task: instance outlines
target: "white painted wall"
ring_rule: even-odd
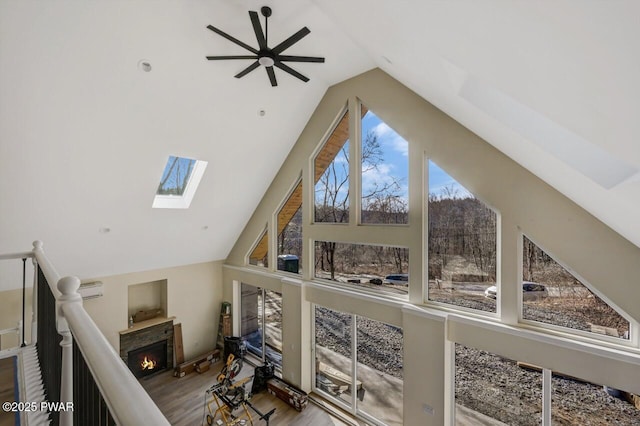
[[[13,328],[18,326],[18,322],[22,320],[22,289],[10,290],[0,292],[0,330]],[[25,330],[26,342],[30,344],[32,313],[32,287],[26,287],[25,314]],[[10,347],[15,347],[20,345],[20,334],[6,334],[2,336],[0,349],[6,349]]]
[[[519,247],[523,231],[607,299],[636,320],[640,319],[640,291],[636,285],[640,270],[640,249],[538,178],[380,70],[373,70],[331,88],[326,94],[233,248],[224,266],[224,291],[226,297],[233,297],[233,280],[288,293],[283,299],[283,312],[291,313],[293,320],[283,322],[283,376],[307,391],[311,388],[311,353],[304,348],[309,341],[311,321],[297,321],[311,303],[397,325],[404,329],[404,424],[441,425],[449,418],[452,359],[450,349],[452,342],[458,342],[518,360],[525,360],[546,368],[570,372],[575,376],[631,391],[640,391],[640,351],[636,342],[626,346],[615,346],[604,341],[587,342],[566,334],[559,338],[541,329],[531,331],[518,324]],[[348,100],[352,105],[357,97],[410,143],[410,224],[405,227],[363,226],[353,223],[337,225],[311,224],[311,155]],[[431,158],[474,194],[500,213],[500,247],[499,278],[501,289],[500,314],[483,318],[463,313],[460,318],[449,317],[451,310],[439,308],[423,300],[423,275],[426,268],[423,227],[425,176],[423,166],[426,158]],[[312,239],[359,243],[397,244],[409,247],[411,279],[408,299],[363,294],[361,290],[315,283],[310,271],[311,259],[306,258],[301,287],[292,287],[274,267],[275,257],[270,260],[270,268],[245,266],[245,257],[267,222],[273,229],[275,212],[291,186],[303,174],[303,195],[308,205],[303,205],[304,247],[311,248]]]
[[[167,315],[176,317],[174,323],[182,323],[183,341],[185,360],[214,349],[222,297],[222,261],[217,261],[149,271],[95,278],[88,281],[102,280],[104,288],[104,296],[84,301],[84,307],[115,350],[119,353],[119,331],[128,329],[128,300],[129,286],[163,280],[167,281]]]

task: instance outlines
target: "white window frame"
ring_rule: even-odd
[[[156,194],[151,208],[180,209],[185,209],[189,208],[208,164],[208,161],[196,160],[184,191],[182,195],[164,195]]]

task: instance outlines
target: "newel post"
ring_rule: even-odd
[[[73,402],[73,337],[63,313],[62,307],[67,304],[76,303],[82,304],[82,299],[80,295],[77,291],[80,286],[80,280],[76,277],[62,277],[58,282],[57,287],[61,294],[59,298],[56,302],[56,311],[57,331],[62,337],[60,344],[62,348],[62,353],[60,401],[64,403]],[[73,426],[73,411],[60,411],[60,426]]]

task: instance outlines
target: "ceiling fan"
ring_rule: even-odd
[[[268,19],[272,12],[271,8],[265,6],[261,8],[261,13],[265,18],[265,29],[264,34],[257,12],[253,11],[249,11],[250,17],[259,47],[256,49],[209,24],[207,28],[234,43],[253,53],[253,55],[209,56],[205,57],[209,60],[250,59],[256,59],[253,63],[234,76],[237,78],[241,78],[261,65],[265,67],[267,73],[272,86],[277,86],[277,82],[274,70],[274,66],[305,82],[309,81],[309,79],[283,62],[307,62],[324,63],[325,58],[321,57],[300,56],[282,55],[284,51],[310,33],[310,31],[306,26],[279,44],[272,48],[268,48]]]

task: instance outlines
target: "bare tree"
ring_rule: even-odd
[[[315,222],[322,222],[343,223],[348,221],[349,213],[349,168],[348,143],[345,143],[341,149],[339,155],[340,161],[333,160],[324,172],[316,185],[315,210]],[[398,205],[397,194],[400,186],[396,181],[374,181],[362,196],[363,206],[375,206],[389,211],[383,211],[384,214],[390,214],[394,205]],[[374,132],[369,131],[362,144],[362,173],[368,173],[378,169],[384,160],[384,153]],[[330,272],[331,280],[335,279],[335,257],[336,243],[322,242],[319,247],[320,251],[317,255],[316,265],[320,266],[322,270]],[[406,213],[399,211],[395,215],[401,215]]]
[[[179,195],[183,194],[189,179],[195,161],[191,160],[183,159],[179,157],[174,157],[167,173],[159,184],[157,192],[158,194],[167,195]],[[171,184],[167,187],[167,183]]]

